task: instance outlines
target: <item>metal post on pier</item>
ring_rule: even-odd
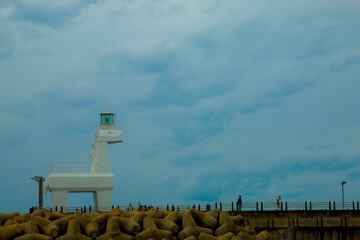
[[[343,187],[345,183],[346,185],[346,181],[344,181],[341,183],[342,187],[342,201],[343,211],[344,209],[344,187]]]
[[[39,183],[39,209],[43,208],[43,181],[45,181],[45,179],[41,176],[35,176],[31,178],[30,178]]]

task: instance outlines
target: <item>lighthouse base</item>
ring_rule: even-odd
[[[67,198],[69,192],[73,193],[80,192],[92,192],[94,199],[94,203],[96,210],[105,209],[109,208],[111,204],[111,196],[114,184],[114,175],[111,173],[83,173],[79,174],[69,173],[53,173],[49,175],[45,184],[45,193],[48,189],[51,193],[52,207],[54,208],[61,209],[61,207],[66,208],[67,204]]]

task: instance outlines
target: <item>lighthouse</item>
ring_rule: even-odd
[[[92,162],[62,163],[51,163],[51,172],[45,184],[45,194],[48,190],[51,194],[52,207],[56,208],[66,207],[68,193],[77,192],[89,192],[93,193],[95,208],[98,210],[110,208],[111,202],[111,197],[114,184],[114,175],[111,166],[108,144],[118,143],[123,141],[122,136],[122,131],[120,126],[116,126],[116,114],[109,111],[107,106],[105,112],[100,113],[100,125],[99,129],[95,134],[95,139],[92,145],[93,150],[90,156]]]

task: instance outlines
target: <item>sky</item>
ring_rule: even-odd
[[[359,0],[250,1],[145,0],[123,1],[104,0],[92,1],[68,0],[15,0],[0,2],[0,212],[26,212],[38,203],[38,184],[29,178],[36,176],[49,176],[51,162],[91,162],[90,155],[95,133],[99,127],[99,113],[104,111],[107,102],[111,111],[117,111],[117,124],[122,126],[124,142],[110,145],[110,157],[115,178],[112,205],[142,204],[155,205],[234,202],[241,193],[244,202],[273,202],[279,194],[284,201],[341,201],[341,182],[344,181],[345,201],[356,201],[360,200],[360,59],[360,4]],[[69,194],[68,206],[94,205],[91,193]],[[51,206],[50,193],[44,195],[44,206]]]

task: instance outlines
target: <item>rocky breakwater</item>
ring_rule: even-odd
[[[79,212],[71,213],[51,212],[45,209],[38,210],[34,212],[21,215],[17,213],[4,214],[0,212],[0,239],[5,240],[9,239],[24,240],[36,239],[41,240],[53,239],[66,240],[74,239],[79,240],[89,240],[93,239],[104,240],[115,240],[119,239],[126,240],[197,240],[266,240],[270,238],[270,234],[266,231],[256,233],[253,227],[249,226],[243,227],[244,220],[243,216],[239,215],[232,216],[227,212],[216,209],[211,211],[205,212],[199,211],[195,209],[191,209],[184,211],[171,211],[173,212],[152,209],[148,211],[144,211],[134,210],[130,212],[120,210],[116,208],[109,212],[99,212],[83,213]]]

